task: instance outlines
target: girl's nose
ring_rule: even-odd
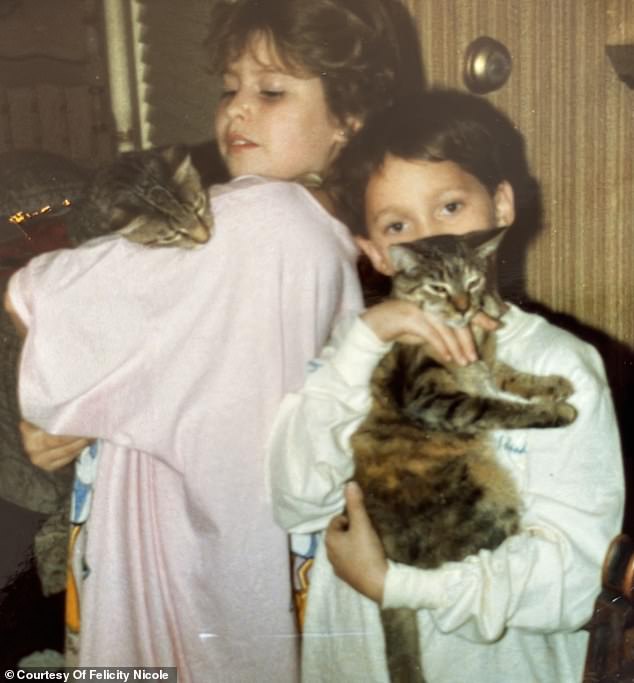
[[[250,106],[247,95],[238,91],[233,96],[230,100],[226,108],[227,115],[231,118],[246,118],[250,112]]]

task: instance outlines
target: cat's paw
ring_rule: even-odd
[[[533,398],[542,399],[557,402],[564,402],[574,394],[574,387],[569,380],[561,376],[555,375],[540,377],[538,384],[534,388]]]
[[[559,427],[568,425],[574,422],[577,416],[577,410],[570,403],[562,402],[555,403],[555,422],[554,426]]]

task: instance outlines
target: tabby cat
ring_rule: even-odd
[[[71,206],[64,218],[71,241],[77,245],[99,235],[118,232],[131,241],[150,246],[190,248],[209,241],[213,223],[206,190],[186,148],[181,145],[137,152],[124,153],[79,184],[80,169],[52,154],[40,153],[12,154],[14,168],[23,164],[22,174],[16,173],[8,189],[6,206],[11,210],[17,197],[26,196],[32,203],[22,208],[33,209],[69,190],[73,192]],[[50,473],[32,466],[23,452],[21,437],[18,430],[19,416],[16,369],[21,342],[3,307],[0,314],[0,498],[49,516],[35,538],[35,553],[44,595],[64,590],[68,521],[68,505],[73,467]],[[31,188],[30,194],[24,195],[25,184],[16,187],[17,180],[37,177],[38,164],[44,170],[38,174],[42,181],[39,188]]]
[[[112,163],[98,169],[69,212],[69,233],[78,241],[117,231],[131,241],[148,246],[173,246],[191,248],[208,241],[213,230],[209,204],[209,193],[203,186],[199,175],[185,147],[176,145],[139,152],[128,152],[121,155]]]
[[[434,568],[448,561],[458,561],[483,549],[493,549],[520,527],[520,502],[512,477],[496,462],[489,430],[566,426],[576,419],[576,410],[565,400],[574,393],[572,385],[563,377],[525,374],[495,359],[495,335],[474,327],[481,360],[463,368],[454,363],[440,364],[425,346],[395,344],[378,365],[371,379],[372,408],[352,438],[356,478],[363,491],[367,510],[390,559],[422,568]],[[457,327],[468,324],[479,309],[498,319],[504,306],[488,273],[492,272],[495,253],[504,233],[504,228],[461,235],[437,236],[389,248],[396,273],[392,280],[392,296],[412,302]],[[381,612],[391,682],[424,683],[415,610],[386,609]],[[498,389],[526,400],[512,400],[496,396]]]

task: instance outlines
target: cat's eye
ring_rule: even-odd
[[[446,285],[438,284],[434,283],[430,283],[425,286],[425,289],[430,292],[437,295],[445,295],[448,293],[448,289]]]
[[[476,289],[480,286],[482,282],[482,278],[480,277],[476,277],[471,279],[466,283],[466,285],[467,289],[471,291],[472,291]]]

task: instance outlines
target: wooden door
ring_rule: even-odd
[[[529,163],[541,186],[543,215],[541,231],[528,247],[525,270],[527,294],[561,315],[559,319],[600,346],[616,397],[627,454],[633,456],[634,441],[627,401],[634,388],[634,92],[618,77],[606,54],[606,45],[634,44],[634,3],[630,0],[403,0],[416,19],[428,83],[463,88],[463,65],[465,50],[473,39],[487,34],[508,47],[514,66],[506,86],[486,97],[505,111],[524,133]]]

